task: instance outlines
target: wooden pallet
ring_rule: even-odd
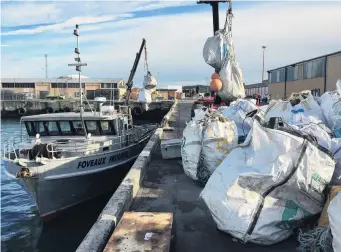
[[[103,252],[148,252],[146,251],[155,252],[168,252],[170,249],[172,235],[173,213],[136,212],[125,212],[109,240]]]

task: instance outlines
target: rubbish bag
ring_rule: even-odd
[[[289,237],[293,232],[294,228],[300,226],[302,220],[321,211],[325,202],[323,191],[331,179],[335,166],[335,162],[330,153],[307,136],[302,136],[299,132],[282,127],[277,129],[264,128],[258,120],[254,120],[252,130],[243,144],[232,150],[211,176],[201,194],[213,217],[219,229],[229,233],[244,242],[251,242],[266,245],[277,243]]]
[[[151,93],[153,93],[149,90],[144,89],[146,88],[142,88],[142,89],[139,93],[138,100],[141,102],[151,103],[152,99],[151,98]]]
[[[333,237],[333,248],[334,252],[341,252],[341,201],[341,193],[339,192],[331,201],[328,208],[328,212],[329,222]]]
[[[152,89],[148,90],[144,88],[141,88],[143,89],[139,92],[138,96],[138,100],[141,102],[146,103],[144,104],[144,108],[147,112],[149,108],[148,106],[152,101],[151,95],[154,90]]]
[[[341,187],[341,138],[332,138],[331,141],[331,151],[336,161],[336,164],[334,172],[332,179],[330,183],[332,185],[340,185]]]
[[[203,52],[203,56],[206,63],[216,69],[220,70],[222,66],[224,58],[228,55],[228,44],[227,37],[226,33],[222,30],[218,30],[213,37],[209,37],[206,41],[204,45]]]
[[[284,101],[280,100],[276,101],[271,101],[269,105],[265,114],[265,120],[268,121],[272,117],[280,117],[286,122],[291,124],[295,115],[299,114],[303,114],[306,116],[311,116],[315,117],[321,121],[325,124],[327,124],[325,117],[321,108],[317,102],[311,94],[309,90],[307,91],[303,91],[299,93],[293,93],[288,101]]]
[[[194,109],[195,116],[194,114],[193,120],[197,122],[202,120],[204,119],[207,114],[208,116],[208,112],[207,108],[205,111],[203,108],[198,108],[200,109]]]
[[[334,133],[336,137],[341,137],[341,79],[339,79],[336,84],[337,90],[331,92],[327,92],[322,95],[320,99],[321,99],[321,101],[320,105],[326,118],[329,127]]]
[[[144,76],[144,78],[143,85],[146,90],[154,89],[157,85],[157,82],[154,76],[152,76],[152,74],[148,71],[147,75]]]
[[[213,172],[226,157],[230,152],[234,148],[238,145],[238,133],[236,125],[234,121],[229,120],[225,118],[217,112],[214,112],[208,120],[205,121],[203,125],[202,138],[202,151],[200,154],[200,159],[198,164],[197,173],[197,177],[200,183],[204,185]]]
[[[331,133],[330,129],[326,126],[319,120],[315,117],[309,116],[305,116],[302,114],[298,114],[293,117],[292,125],[291,123],[290,125],[291,127],[302,132],[310,135],[316,138],[318,144],[327,149],[332,152],[332,142]]]
[[[238,98],[245,98],[245,91],[243,81],[242,71],[238,63],[235,58],[233,44],[231,35],[229,34],[228,38],[229,48],[229,53],[225,58],[222,65],[221,69],[219,73],[220,79],[222,82],[222,89],[218,91],[218,95],[220,96],[223,101],[229,101],[234,100]]]
[[[183,132],[182,144],[181,149],[182,162],[184,171],[187,176],[194,180],[197,180],[197,168],[199,161],[201,151],[202,147],[202,138],[203,122],[196,122],[195,120],[191,120],[186,126]]]
[[[251,117],[247,117],[246,114],[252,111],[257,110],[258,110],[258,108],[255,104],[250,101],[241,99],[237,99],[237,100],[233,105],[220,107],[219,110],[227,119],[234,121],[237,127],[238,132],[238,136],[246,136],[249,132],[251,128],[252,124],[252,119]]]

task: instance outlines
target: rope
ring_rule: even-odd
[[[304,234],[301,230],[299,235],[298,240],[300,244],[298,250],[304,252],[308,251],[315,252],[333,252],[332,243],[333,239],[331,231],[329,227],[317,227],[305,233]]]

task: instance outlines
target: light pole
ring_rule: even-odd
[[[262,84],[264,81],[264,57],[266,46],[262,46],[263,52],[263,60],[262,75]]]
[[[48,64],[47,59],[48,55],[46,54],[44,54],[45,58],[45,77],[47,80],[48,76]]]

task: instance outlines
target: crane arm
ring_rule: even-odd
[[[127,86],[126,101],[126,105],[128,105],[129,100],[131,91],[133,84],[133,79],[137,69],[139,62],[139,61],[141,57],[142,51],[145,46],[146,40],[143,38],[141,46],[138,53],[136,53],[136,57],[132,68],[130,74],[130,75],[126,84]]]

